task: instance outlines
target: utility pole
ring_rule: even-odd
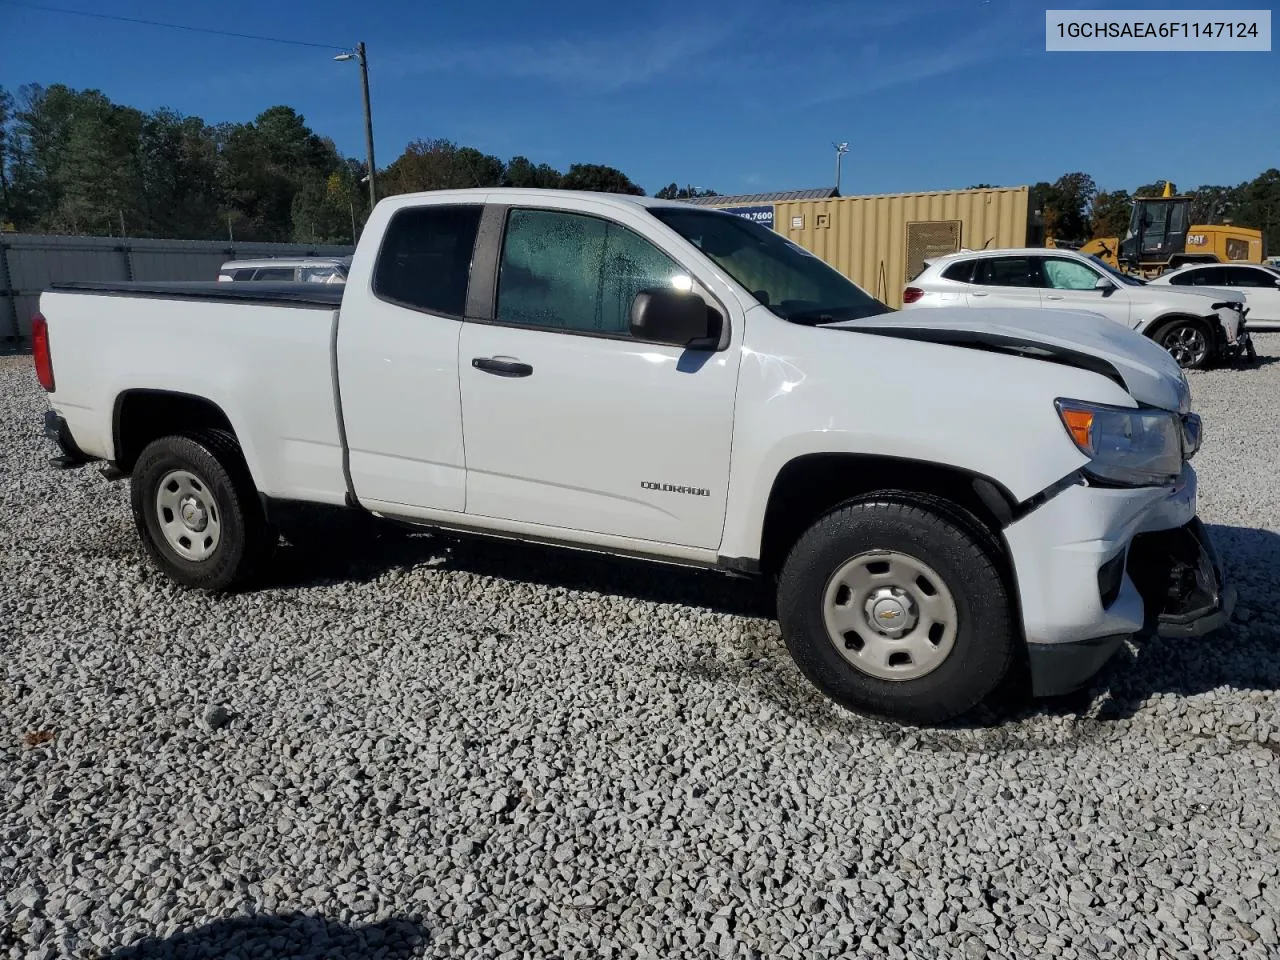
[[[842,158],[849,151],[849,146],[848,142],[834,142],[833,146],[836,152],[836,167],[835,186],[836,192],[838,195],[840,191],[842,168]]]
[[[366,142],[370,212],[377,203],[376,195],[374,147],[367,66],[366,44],[362,41],[357,43],[353,52],[347,52],[335,56],[334,60],[341,62],[356,59],[360,62]]]

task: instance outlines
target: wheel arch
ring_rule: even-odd
[[[229,417],[216,402],[198,395],[161,389],[137,388],[122,391],[116,398],[111,419],[113,463],[125,475],[129,474],[142,451],[148,444],[164,435],[208,428],[225,430],[239,439]]]
[[[1143,329],[1143,333],[1150,339],[1155,340],[1166,330],[1176,323],[1183,321],[1190,321],[1205,328],[1208,335],[1213,339],[1213,325],[1206,317],[1184,312],[1174,312],[1160,315]]]
[[[758,561],[760,571],[770,576],[778,571],[788,549],[813,522],[845,502],[870,494],[890,491],[944,501],[966,518],[966,522],[978,524],[989,538],[1000,546],[1001,559],[1012,575],[1001,531],[1018,516],[1019,502],[1005,486],[993,478],[963,468],[933,462],[880,455],[849,453],[806,453],[792,458],[779,470],[769,491],[760,532]]]

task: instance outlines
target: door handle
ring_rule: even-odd
[[[1065,296],[1061,295],[1045,295],[1045,299],[1050,300],[1063,300]]]
[[[533,373],[533,367],[529,364],[512,359],[493,357],[476,357],[471,360],[472,367],[501,377],[527,377]]]
[[[984,297],[990,295],[985,291],[970,291],[970,295],[977,297]]]

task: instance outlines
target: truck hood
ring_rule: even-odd
[[[946,307],[900,311],[862,319],[823,324],[823,329],[841,329],[870,334],[1008,354],[1039,362],[1058,363],[1096,372],[1121,385],[1140,404],[1181,412],[1190,411],[1190,392],[1184,375],[1169,353],[1148,338],[1100,314],[1083,311],[995,308]]]

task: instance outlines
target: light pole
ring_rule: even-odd
[[[835,182],[836,194],[840,192],[842,159],[849,149],[849,142],[837,142],[832,144],[836,152],[836,175]]]
[[[366,52],[365,45],[361,40],[352,52],[345,52],[334,57],[335,61],[344,62],[355,58],[360,62],[366,141],[370,208],[371,213],[376,202],[374,147],[372,127]]]

